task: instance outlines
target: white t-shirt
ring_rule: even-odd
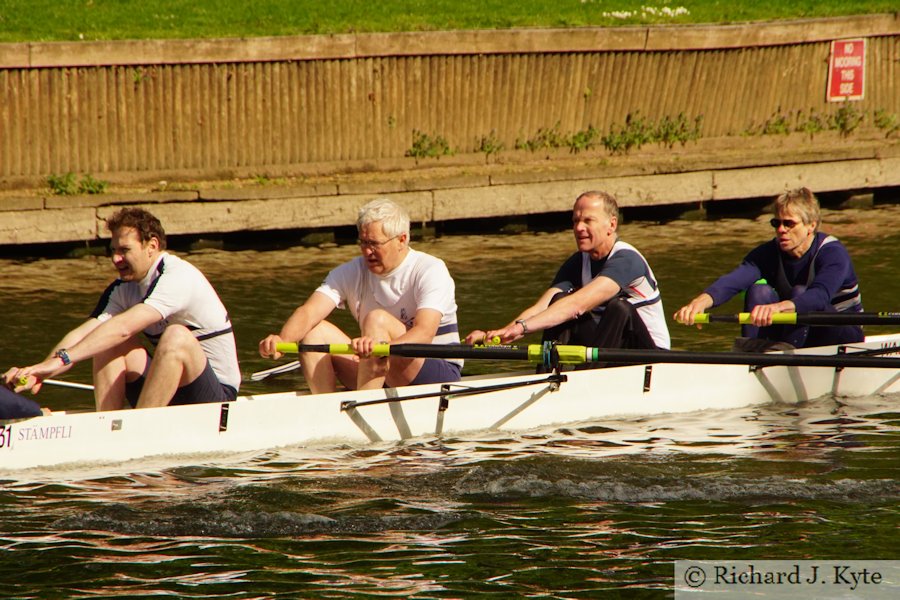
[[[227,311],[211,284],[199,270],[187,261],[167,253],[162,253],[144,278],[138,282],[124,282],[119,279],[107,288],[91,316],[103,322],[142,302],[156,309],[163,318],[145,329],[144,333],[155,346],[167,325],[180,324],[191,330],[198,339],[214,372],[221,383],[239,390],[241,375],[237,358],[236,343]]]
[[[363,321],[368,313],[377,308],[383,309],[403,323],[408,330],[413,326],[416,312],[422,309],[433,309],[441,314],[440,325],[431,343],[442,344],[460,343],[455,296],[455,284],[444,262],[428,254],[411,249],[401,264],[387,274],[375,274],[368,269],[363,258],[358,257],[333,269],[320,287],[316,290],[330,298],[337,308],[348,308],[358,323]],[[462,360],[452,360],[452,362],[462,365]]]

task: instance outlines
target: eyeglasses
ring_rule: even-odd
[[[366,249],[375,250],[379,249],[386,244],[391,241],[399,237],[399,234],[383,241],[366,240],[358,239],[358,244],[361,249]]]
[[[783,219],[773,218],[770,220],[770,224],[773,228],[777,229],[782,226],[784,226],[786,230],[791,230],[796,226],[800,224],[800,222],[794,220],[788,219]]]

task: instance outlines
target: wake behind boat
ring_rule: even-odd
[[[119,411],[59,413],[0,425],[0,474],[11,474],[24,469],[67,465],[116,463],[144,457],[179,457],[264,450],[278,447],[407,440],[415,438],[500,430],[519,431],[590,420],[734,408],[772,403],[796,403],[822,396],[851,397],[900,391],[900,343],[900,334],[868,337],[866,343],[763,354],[661,352],[634,357],[643,364],[540,374],[528,373],[467,377],[459,382],[323,394],[288,392],[243,396],[232,402]],[[600,351],[600,360],[628,361],[628,352]]]

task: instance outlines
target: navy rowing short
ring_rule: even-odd
[[[205,369],[194,381],[183,387],[179,387],[168,406],[217,402],[226,402],[235,400],[237,392],[234,388],[219,382],[208,360]],[[147,370],[138,379],[133,382],[126,383],[126,397],[132,408],[136,407],[140,394],[144,384]]]
[[[415,385],[429,383],[439,383],[459,381],[461,378],[461,369],[460,365],[441,359],[426,358],[424,363],[418,374],[410,384]]]

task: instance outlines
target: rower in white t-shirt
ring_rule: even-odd
[[[452,360],[370,356],[377,343],[459,343],[454,282],[442,260],[409,247],[409,217],[402,207],[387,199],[376,199],[360,208],[357,224],[361,256],[337,267],[328,274],[323,284],[292,315],[277,334],[268,335],[258,346],[263,357],[281,357],[275,346],[284,341],[308,344],[329,344],[350,343],[357,355],[335,355],[305,352],[300,354],[300,362],[311,390],[315,393],[335,391],[338,380],[349,389],[363,389],[414,384],[456,381],[460,379],[462,360]],[[360,325],[360,336],[353,338],[325,319],[337,308],[347,308]]]
[[[234,337],[227,311],[207,278],[190,263],[166,252],[166,234],[158,218],[141,208],[123,208],[107,218],[112,261],[119,278],[107,288],[89,319],[65,335],[42,362],[26,367],[15,367],[4,373],[4,382],[18,392],[28,388],[37,393],[45,379],[64,373],[76,363],[91,360],[93,369],[96,410],[116,410],[128,406],[143,408],[182,404],[231,401],[235,399],[241,380]],[[150,353],[140,339],[145,335],[154,348]]]

